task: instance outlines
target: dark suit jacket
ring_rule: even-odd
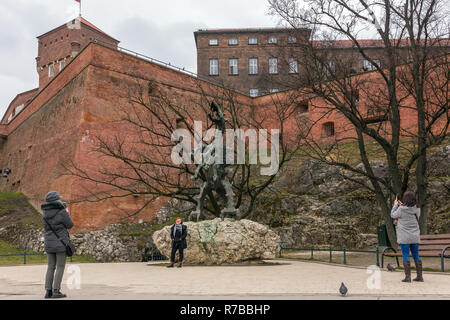
[[[175,223],[171,228],[171,238],[173,243],[177,243],[181,242],[182,244],[182,248],[185,249],[187,248],[187,243],[186,239],[187,235],[187,226],[183,225],[182,226],[182,231],[181,238],[177,239],[175,239],[174,234]]]

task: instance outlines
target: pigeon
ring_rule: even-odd
[[[344,283],[342,283],[340,288],[339,291],[342,296],[345,296],[347,294],[348,290],[346,286],[345,287]]]
[[[390,272],[394,272],[396,269],[389,264],[387,266],[387,270]]]

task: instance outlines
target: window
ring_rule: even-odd
[[[324,124],[323,123],[322,130],[322,137],[331,137],[335,135],[335,131],[334,122],[328,122]]]
[[[269,61],[269,73],[272,74],[277,74],[278,72],[278,59],[276,58],[270,58]]]
[[[60,72],[64,69],[65,65],[65,60],[61,60],[59,63],[59,72]]]
[[[333,75],[335,72],[335,65],[334,61],[331,60],[326,62],[321,65],[321,69],[323,74],[329,76]]]
[[[366,71],[371,71],[376,70],[375,64],[374,66],[369,60],[363,60],[363,70]],[[380,66],[380,60],[372,60],[379,66]]]
[[[250,89],[250,96],[253,97],[257,97],[259,94],[259,90],[257,89]]]
[[[355,105],[358,105],[360,100],[360,97],[359,90],[352,90],[351,94],[352,98],[352,100],[354,100]]]
[[[275,93],[279,92],[279,89],[275,88],[271,89],[270,88],[269,93]]]
[[[231,38],[233,39],[229,39],[229,45],[238,45],[238,39],[236,38]]]
[[[330,60],[330,61],[327,62],[328,67],[329,69],[329,73],[330,71],[333,75],[335,72],[335,62]]]
[[[293,44],[297,43],[297,41],[296,37],[291,36],[289,37],[288,38],[288,42],[289,44]]]
[[[275,37],[269,37],[268,42],[270,44],[277,44],[277,38]]]
[[[251,45],[257,45],[258,43],[258,39],[256,38],[249,38],[249,40],[248,44]]]
[[[49,65],[48,77],[53,77],[54,75],[54,64],[50,64],[52,65]]]
[[[210,59],[210,75],[219,75],[218,63],[218,59]]]
[[[217,46],[218,44],[218,39],[210,39],[209,41],[209,45],[212,46]]]
[[[308,101],[303,101],[299,103],[298,102],[297,107],[298,113],[301,114],[308,113],[309,111],[309,106]]]
[[[295,58],[290,58],[289,61],[289,73],[291,74],[298,73],[298,64],[297,60],[293,59]]]
[[[229,74],[232,75],[238,75],[238,59],[229,59]]]
[[[250,59],[249,60],[249,74],[254,75],[258,74],[258,59],[256,58],[252,58]]]
[[[16,114],[20,113],[24,108],[25,106],[26,105],[22,104],[17,107],[16,108]]]

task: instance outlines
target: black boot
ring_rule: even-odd
[[[178,268],[182,268],[182,262],[179,262],[178,266],[176,267]]]
[[[169,268],[174,268],[174,262],[170,262],[170,265],[166,267]]]
[[[46,293],[44,298],[47,299],[52,298],[52,292],[53,294],[52,290],[46,290]]]
[[[423,269],[422,261],[415,261],[416,270],[417,272],[417,277],[412,281],[420,282],[424,282],[424,280],[422,275]]]
[[[61,293],[59,289],[53,289],[52,298],[58,299],[59,298],[66,298],[67,296],[65,294]]]
[[[403,261],[404,270],[405,274],[405,279],[401,281],[403,282],[411,282],[411,268],[410,261]]]

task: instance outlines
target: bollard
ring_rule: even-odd
[[[26,264],[26,250],[24,250],[24,264]]]
[[[311,260],[315,259],[314,258],[314,247],[312,247],[311,250]]]
[[[379,248],[380,247],[376,246],[376,266],[379,267],[380,267],[379,258]]]
[[[347,263],[346,258],[346,247],[345,245],[343,249],[344,259],[344,265],[348,264]]]
[[[330,245],[330,263],[332,263],[332,245]]]

